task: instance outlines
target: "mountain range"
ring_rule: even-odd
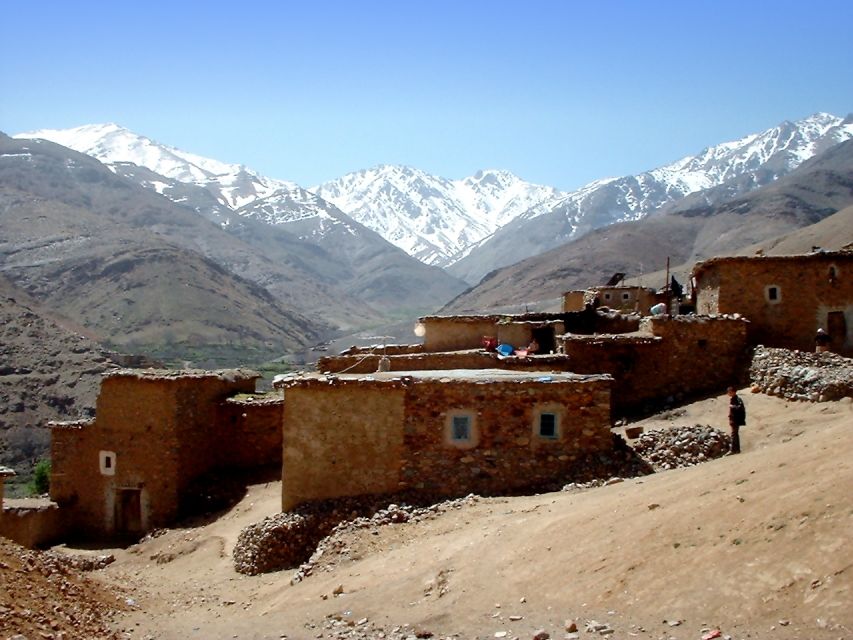
[[[795,122],[786,122],[765,131],[703,149],[700,153],[636,175],[596,180],[572,192],[526,182],[504,170],[484,170],[464,179],[450,180],[412,167],[382,165],[304,189],[292,182],[266,177],[243,165],[227,164],[182,151],[113,125],[91,125],[65,130],[40,130],[19,136],[45,138],[93,156],[123,175],[134,174],[139,183],[181,204],[187,204],[224,227],[238,228],[248,218],[292,231],[299,239],[325,247],[341,245],[341,233],[364,236],[368,228],[421,262],[446,268],[448,272],[472,285],[495,269],[541,253],[595,229],[666,212],[687,198],[691,207],[701,202],[707,206],[738,196],[769,183],[797,168],[802,162],[853,136],[853,121],[822,112]],[[148,176],[139,176],[140,166],[151,172]],[[334,244],[323,239],[338,232]],[[200,189],[192,196],[190,186]]]
[[[780,237],[813,230],[812,244],[836,249],[853,242],[853,227],[838,222],[849,219],[849,213],[839,213],[853,204],[853,139],[831,147],[803,163],[784,177],[737,197],[709,205],[704,198],[687,198],[667,210],[636,221],[623,222],[596,229],[548,251],[492,272],[479,283],[448,303],[441,311],[457,313],[537,303],[558,298],[564,291],[604,283],[613,273],[622,272],[634,277],[634,283],[661,288],[665,283],[664,268],[668,257],[671,261],[672,271],[685,284],[695,261],[714,256],[740,253],[746,248],[796,245],[780,242]],[[801,242],[795,251],[803,251]]]

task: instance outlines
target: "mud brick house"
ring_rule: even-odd
[[[94,419],[52,424],[52,467],[50,497],[61,507],[70,533],[90,537],[134,536],[171,523],[181,514],[192,484],[211,472],[281,464],[281,402],[253,403],[232,396],[254,392],[257,373],[245,370],[197,371],[120,370],[104,374]]]
[[[582,453],[611,450],[610,376],[531,372],[511,372],[488,369],[396,372],[367,375],[311,375],[286,377],[275,384],[284,389],[283,510],[288,510],[302,503],[335,497],[392,493],[411,489],[433,495],[463,495],[470,492],[497,493],[558,479]]]
[[[804,350],[814,350],[814,337],[818,328],[824,328],[832,338],[831,350],[844,355],[853,355],[853,251],[819,252],[789,256],[719,257],[697,264],[693,271],[697,313],[709,314],[740,313],[750,321],[750,341],[755,344]]]
[[[617,285],[609,286],[603,285],[584,290],[575,290],[564,293],[562,297],[562,311],[567,312],[581,311],[588,306],[597,307],[602,306],[625,312],[635,312],[648,316],[651,307],[665,299],[658,296],[655,289],[637,286],[623,285]]]

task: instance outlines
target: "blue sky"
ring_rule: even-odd
[[[700,151],[703,147],[822,111],[844,116],[853,111],[853,46],[849,36],[853,1],[768,2],[476,1],[229,2],[4,2],[0,8],[0,130],[9,133],[112,121],[164,143],[227,162],[241,162],[265,174],[310,185],[380,163],[406,164],[454,179],[484,168],[505,168],[530,181],[571,189],[597,178],[636,173]]]

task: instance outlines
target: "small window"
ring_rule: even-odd
[[[628,292],[623,292],[622,297],[623,301],[626,301],[630,300],[630,293]]]
[[[556,439],[558,436],[558,422],[557,415],[553,413],[541,413],[539,416],[539,427],[538,432],[540,437],[550,439]]]
[[[605,293],[604,296],[604,300],[611,300],[611,294],[609,293]]]
[[[470,442],[472,438],[471,427],[471,417],[467,415],[452,415],[451,430],[451,438],[453,442],[462,443],[466,443]]]
[[[830,283],[834,283],[837,281],[838,275],[837,269],[835,265],[831,265],[828,270],[828,277]]]
[[[101,474],[110,476],[115,475],[116,460],[116,456],[115,452],[109,451],[99,451],[99,465]]]
[[[775,304],[781,302],[782,295],[780,286],[774,285],[768,285],[765,289],[765,294],[766,300],[772,304]]]

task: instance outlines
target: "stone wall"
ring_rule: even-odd
[[[325,377],[293,380],[285,383],[283,478],[283,507],[286,511],[301,503],[344,496],[393,493],[408,490],[448,496],[471,493],[499,493],[552,481],[569,470],[582,453],[610,450],[610,379],[605,376],[574,376],[566,373],[549,376],[503,374],[493,371],[444,378],[436,371],[425,378],[387,374],[383,377]],[[450,416],[459,412],[472,416],[475,440],[462,446],[453,443],[449,435]],[[558,437],[553,439],[537,436],[537,417],[543,410],[558,415]]]
[[[670,404],[724,389],[731,384],[743,382],[749,358],[746,321],[733,318],[711,318],[695,316],[671,317],[647,317],[642,320],[639,334],[587,336],[568,335],[563,337],[563,347],[570,360],[569,368],[576,373],[606,373],[613,376],[613,411],[617,416],[648,412],[663,404]]]
[[[853,253],[816,253],[802,256],[746,257],[718,258],[701,263],[694,270],[697,312],[705,314],[724,314],[739,313],[750,321],[750,343],[768,346],[814,351],[814,335],[818,328],[828,329],[830,312],[837,312],[845,327],[834,340],[833,350],[844,355],[853,355]]]
[[[401,468],[402,487],[451,496],[502,493],[547,482],[566,474],[578,458],[585,453],[608,450],[613,446],[610,431],[610,380],[602,378],[585,379],[578,377],[577,381],[562,383],[474,382],[415,384],[406,395],[403,458]],[[461,448],[448,443],[446,433],[448,418],[454,411],[469,412],[474,416],[477,446]],[[542,410],[558,414],[559,437],[553,440],[540,437],[537,432],[537,416]]]

